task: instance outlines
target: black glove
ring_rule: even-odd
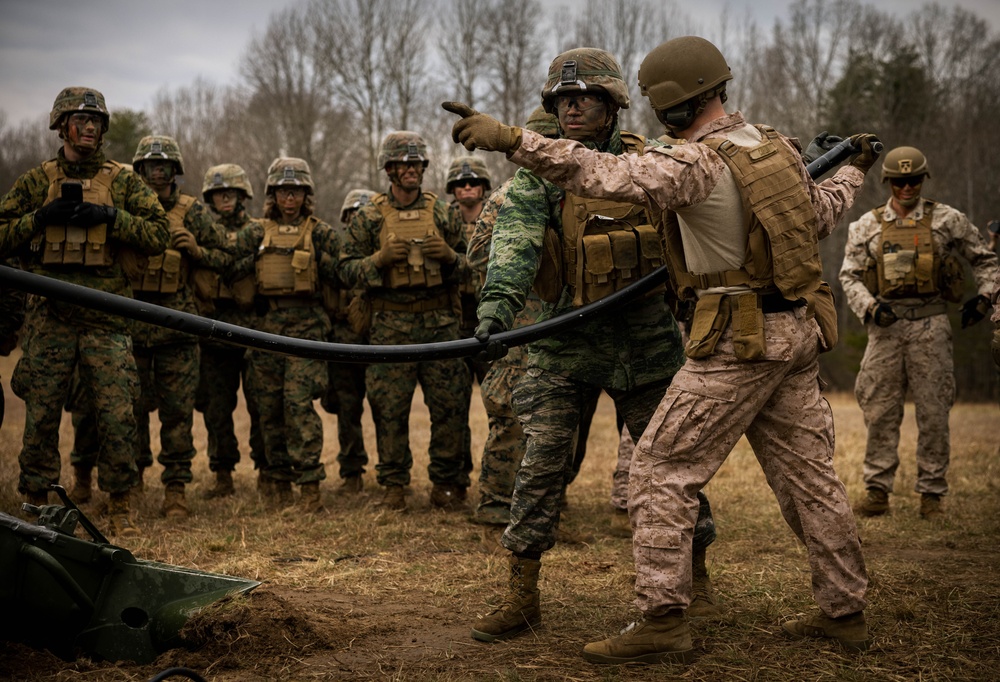
[[[473,336],[480,342],[485,344],[485,348],[476,355],[477,359],[481,361],[492,362],[497,360],[507,355],[509,349],[501,340],[492,340],[491,335],[506,331],[503,325],[497,318],[487,317],[481,320]]]
[[[964,329],[977,323],[984,319],[990,310],[991,306],[990,300],[986,297],[982,295],[977,295],[964,303],[961,308],[961,327]]]
[[[66,225],[79,205],[79,203],[62,197],[57,197],[56,199],[36,210],[34,216],[34,221],[36,228],[41,229],[51,225]]]
[[[850,137],[854,147],[860,151],[851,158],[850,165],[854,166],[866,174],[880,156],[873,146],[873,143],[877,143],[880,140],[874,134],[866,133],[860,133]]]
[[[885,303],[878,303],[871,313],[872,319],[878,327],[889,327],[899,319],[889,304]]]
[[[812,140],[802,154],[803,161],[807,165],[819,158],[825,153],[833,148],[838,144],[843,141],[843,138],[833,135],[829,135],[828,131],[823,131]]]
[[[117,215],[117,211],[115,207],[95,204],[87,202],[76,204],[76,209],[68,222],[75,226],[87,228],[101,224],[107,224],[109,228],[113,228]]]

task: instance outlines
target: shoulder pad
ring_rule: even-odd
[[[624,146],[627,151],[642,154],[647,143],[644,136],[626,131],[620,131],[620,137]]]
[[[386,193],[379,193],[369,198],[369,203],[374,204],[381,204],[386,202],[388,198]]]
[[[423,196],[425,196],[430,204],[436,203],[438,199],[438,195],[432,192],[422,192]]]

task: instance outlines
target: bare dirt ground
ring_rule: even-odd
[[[953,454],[946,518],[933,523],[918,519],[919,496],[913,493],[916,429],[909,404],[900,448],[902,455],[891,515],[859,521],[870,578],[868,617],[875,646],[865,654],[849,655],[823,642],[791,642],[778,637],[781,619],[812,608],[806,554],[784,524],[749,446],[743,440],[707,489],[716,515],[720,538],[710,550],[709,565],[725,614],[720,621],[693,625],[697,660],[689,666],[595,666],[582,661],[578,651],[587,642],[611,635],[638,615],[632,604],[631,542],[608,533],[610,480],[617,438],[611,401],[600,403],[581,475],[570,487],[563,527],[579,541],[560,544],[544,557],[541,583],[544,626],[532,633],[490,646],[470,639],[469,627],[499,599],[506,580],[505,554],[496,547],[497,531],[470,523],[465,513],[430,509],[426,473],[427,413],[418,395],[411,420],[414,459],[411,511],[404,515],[375,509],[375,472],[365,474],[366,492],[353,496],[339,493],[336,463],[336,417],[326,415],[324,514],[268,510],[257,496],[251,464],[245,459],[236,470],[237,496],[216,502],[200,498],[211,482],[204,454],[205,436],[201,418],[196,416],[196,481],[188,490],[193,516],[182,524],[169,523],[157,514],[163,490],[153,471],[146,474],[146,497],[139,502],[142,536],[127,546],[138,557],[263,581],[249,596],[224,600],[190,618],[182,633],[184,646],[165,652],[150,666],[79,658],[71,662],[15,642],[0,642],[0,680],[146,680],[170,666],[188,666],[211,680],[497,680],[994,680],[1000,658],[1000,413],[996,405],[958,404],[951,415]],[[852,396],[831,396],[837,425],[837,466],[853,500],[860,499],[865,428]],[[17,513],[16,479],[24,407],[8,390],[14,358],[0,359],[0,372],[7,397],[7,418],[0,435],[0,512]],[[472,408],[473,448],[477,461],[485,435],[485,417],[476,397]],[[66,418],[63,430],[64,486],[73,483],[67,460],[72,431]],[[366,414],[366,440],[374,459],[374,431]],[[246,453],[245,413],[240,408],[240,436]]]

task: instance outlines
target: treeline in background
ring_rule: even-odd
[[[230,161],[244,166],[262,196],[266,167],[279,153],[307,159],[318,187],[317,213],[335,221],[343,198],[353,186],[385,190],[386,176],[374,166],[380,139],[391,130],[410,129],[423,133],[433,152],[424,187],[443,194],[447,164],[464,150],[450,142],[451,116],[440,110],[440,101],[456,98],[509,123],[522,123],[538,104],[548,64],[559,51],[589,45],[608,50],[619,59],[631,89],[633,106],[620,114],[623,129],[656,137],[664,132],[635,86],[638,65],[649,50],[672,37],[698,33],[715,42],[727,57],[733,72],[727,109],[743,111],[751,122],[765,122],[805,143],[823,129],[842,136],[874,131],[887,147],[915,145],[929,157],[932,179],[925,184],[925,195],[963,210],[979,228],[1000,215],[1000,126],[1000,38],[985,20],[966,10],[935,3],[917,6],[907,15],[892,15],[857,0],[796,0],[772,26],[760,26],[749,13],[725,12],[709,27],[690,20],[677,0],[585,0],[552,8],[539,0],[304,0],[272,15],[265,31],[247,37],[236,83],[219,84],[198,80],[187,86],[159,91],[148,111],[112,108],[112,123],[104,145],[109,158],[128,163],[141,136],[155,132],[177,137],[185,159],[184,189],[199,196],[204,172],[211,165]],[[59,143],[47,128],[47,110],[34,121],[11,124],[0,110],[0,186],[6,192],[18,175],[53,155]],[[953,314],[959,400],[992,400],[1000,396],[997,378],[989,360],[988,323],[962,332]],[[840,297],[841,346],[823,358],[824,376],[835,390],[851,390],[867,337]],[[846,223],[821,244],[827,278],[840,294],[837,278],[847,234]],[[876,166],[848,220],[853,220],[888,198]],[[516,169],[499,154],[486,155],[496,185]]]

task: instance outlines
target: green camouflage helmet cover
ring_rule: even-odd
[[[731,70],[721,52],[709,41],[697,36],[685,36],[670,40],[653,49],[643,60],[639,67],[638,78],[641,93],[647,97],[653,109],[659,112],[679,105],[701,94],[717,89],[732,78]]]
[[[370,198],[376,193],[367,189],[353,189],[346,196],[341,209],[340,216],[341,223],[346,223],[348,218],[348,212],[354,210],[358,209],[370,202]]]
[[[136,171],[141,172],[141,163],[146,160],[168,160],[174,162],[177,175],[184,175],[183,159],[178,144],[173,137],[162,135],[150,135],[142,138],[137,146],[132,163]]]
[[[209,168],[206,172],[204,179],[202,192],[204,201],[209,203],[209,194],[215,190],[232,189],[242,190],[248,199],[253,199],[253,192],[251,184],[245,171],[241,166],[234,164],[220,164]]]
[[[630,105],[627,85],[623,79],[622,70],[616,59],[607,51],[596,48],[585,47],[571,49],[557,56],[550,65],[546,82],[541,92],[542,102],[545,112],[555,113],[554,100],[557,95],[594,91],[606,93],[619,108],[627,109]]]
[[[925,156],[918,148],[907,146],[900,146],[887,153],[882,165],[882,183],[892,178],[922,176],[930,177],[929,165]]]
[[[50,114],[49,130],[56,130],[63,116],[69,114],[79,112],[93,112],[102,116],[104,123],[104,133],[109,129],[110,117],[103,94],[96,89],[77,86],[64,88],[56,97]]]
[[[377,165],[379,169],[384,169],[388,163],[397,162],[422,161],[425,169],[429,163],[426,141],[416,132],[403,130],[389,133],[382,141],[377,159]]]
[[[279,186],[287,185],[305,187],[308,194],[313,194],[314,186],[309,165],[304,159],[292,157],[278,157],[272,161],[268,169],[266,192],[271,192]]]
[[[553,114],[546,112],[544,106],[538,105],[529,116],[525,125],[527,129],[547,137],[559,135],[558,118]]]
[[[447,193],[453,193],[455,185],[464,180],[480,180],[488,193],[492,189],[490,174],[484,162],[481,158],[473,156],[461,156],[454,159],[449,167],[446,184]]]

